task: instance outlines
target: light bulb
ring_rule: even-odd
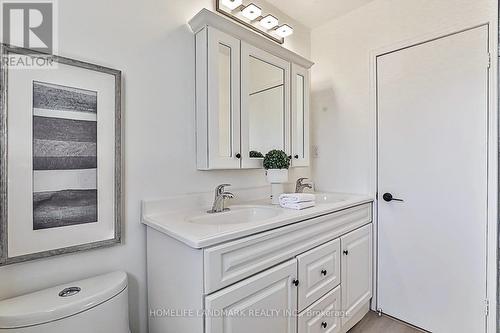
[[[242,0],[221,0],[221,2],[223,5],[231,10],[233,10],[237,8],[242,5]]]
[[[277,18],[272,15],[267,15],[260,20],[260,25],[266,29],[269,30],[277,26],[278,26],[279,22]]]
[[[276,34],[281,37],[284,38],[291,35],[294,31],[293,28],[286,24],[284,24],[282,25],[275,30]]]
[[[251,4],[247,6],[242,10],[242,15],[249,20],[252,21],[261,16],[262,12],[261,8],[253,4]]]

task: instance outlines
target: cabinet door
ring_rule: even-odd
[[[339,333],[341,330],[341,286],[339,286],[331,291],[305,310],[299,314],[298,321],[298,333]]]
[[[336,239],[298,256],[298,275],[300,283],[299,288],[298,309],[301,311],[317,300],[335,287],[340,284],[340,239]]]
[[[341,237],[342,258],[341,264],[342,302],[342,310],[346,312],[343,318],[343,326],[348,324],[354,314],[365,304],[372,298],[372,224],[370,224]]]
[[[240,168],[240,123],[240,44],[239,40],[214,28],[208,27],[197,33],[196,40],[197,100],[197,143],[198,169],[231,169]]]
[[[259,153],[264,155],[271,150],[276,149],[285,151],[287,155],[291,155],[290,142],[290,63],[242,41],[241,48],[241,111],[242,168],[262,168],[262,158],[256,157]]]
[[[292,103],[292,167],[302,167],[309,166],[310,162],[310,140],[309,136],[310,116],[310,102],[309,98],[310,92],[310,86],[309,71],[306,69],[295,64],[292,64],[292,74],[291,85],[292,97],[291,95]]]
[[[297,269],[297,264],[295,259],[278,266],[206,297],[205,301],[206,317],[206,333],[253,333],[257,332],[290,333],[296,333],[296,320],[295,313],[297,302],[297,287],[292,283],[296,279]]]

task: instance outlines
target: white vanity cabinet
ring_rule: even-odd
[[[189,23],[195,35],[196,81],[196,122],[197,166],[198,170],[262,168],[263,156],[272,149],[284,150],[292,159],[292,167],[309,166],[309,70],[313,63],[297,54],[219,15],[203,9]]]
[[[342,275],[342,281],[346,281],[342,289],[342,309],[346,311],[346,316],[342,318],[344,327],[350,324],[352,326],[356,323],[352,323],[353,315],[360,310],[365,303],[372,297],[372,231],[371,224],[341,237],[342,251],[341,269]]]
[[[296,321],[292,315],[296,309],[297,303],[297,288],[294,284],[297,272],[297,260],[291,260],[283,264],[267,270],[255,276],[206,297],[205,306],[208,314],[214,314],[206,317],[206,333],[244,333],[267,332],[296,333]]]
[[[299,267],[298,276],[300,282],[298,307],[300,312],[331,290],[338,286],[341,282],[340,269],[341,264],[340,261],[340,239],[336,239],[298,256]]]
[[[189,310],[191,315],[161,316],[155,315],[149,317],[150,333],[177,332],[204,333],[247,333],[262,332],[285,333],[344,333],[363,317],[369,309],[372,293],[372,204],[367,202],[333,211],[277,228],[202,248],[194,248],[151,227],[147,230],[148,282],[149,311],[160,309]]]
[[[340,313],[341,307],[341,287],[339,286],[321,298],[305,311],[301,312],[298,317],[298,333],[338,333],[342,332],[342,317],[334,315],[328,315],[331,314]]]

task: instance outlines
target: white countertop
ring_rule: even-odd
[[[142,214],[142,223],[158,231],[176,239],[193,248],[200,249],[242,237],[277,228],[366,203],[374,201],[369,196],[335,193],[315,193],[317,197],[316,206],[302,210],[294,210],[281,208],[270,204],[270,200],[237,200],[233,205],[230,200],[227,206],[235,211],[258,207],[275,210],[276,216],[254,221],[241,223],[208,224],[200,222],[195,223],[190,220],[194,217],[206,216],[213,194],[208,193],[172,197],[158,200],[143,201]],[[228,213],[215,213],[219,215]]]

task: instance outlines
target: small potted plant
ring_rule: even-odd
[[[271,184],[272,194],[272,204],[279,204],[279,195],[284,192],[284,183],[288,182],[288,169],[290,165],[290,159],[284,151],[280,150],[270,150],[265,156],[263,161],[263,165],[266,170],[267,181]]]

